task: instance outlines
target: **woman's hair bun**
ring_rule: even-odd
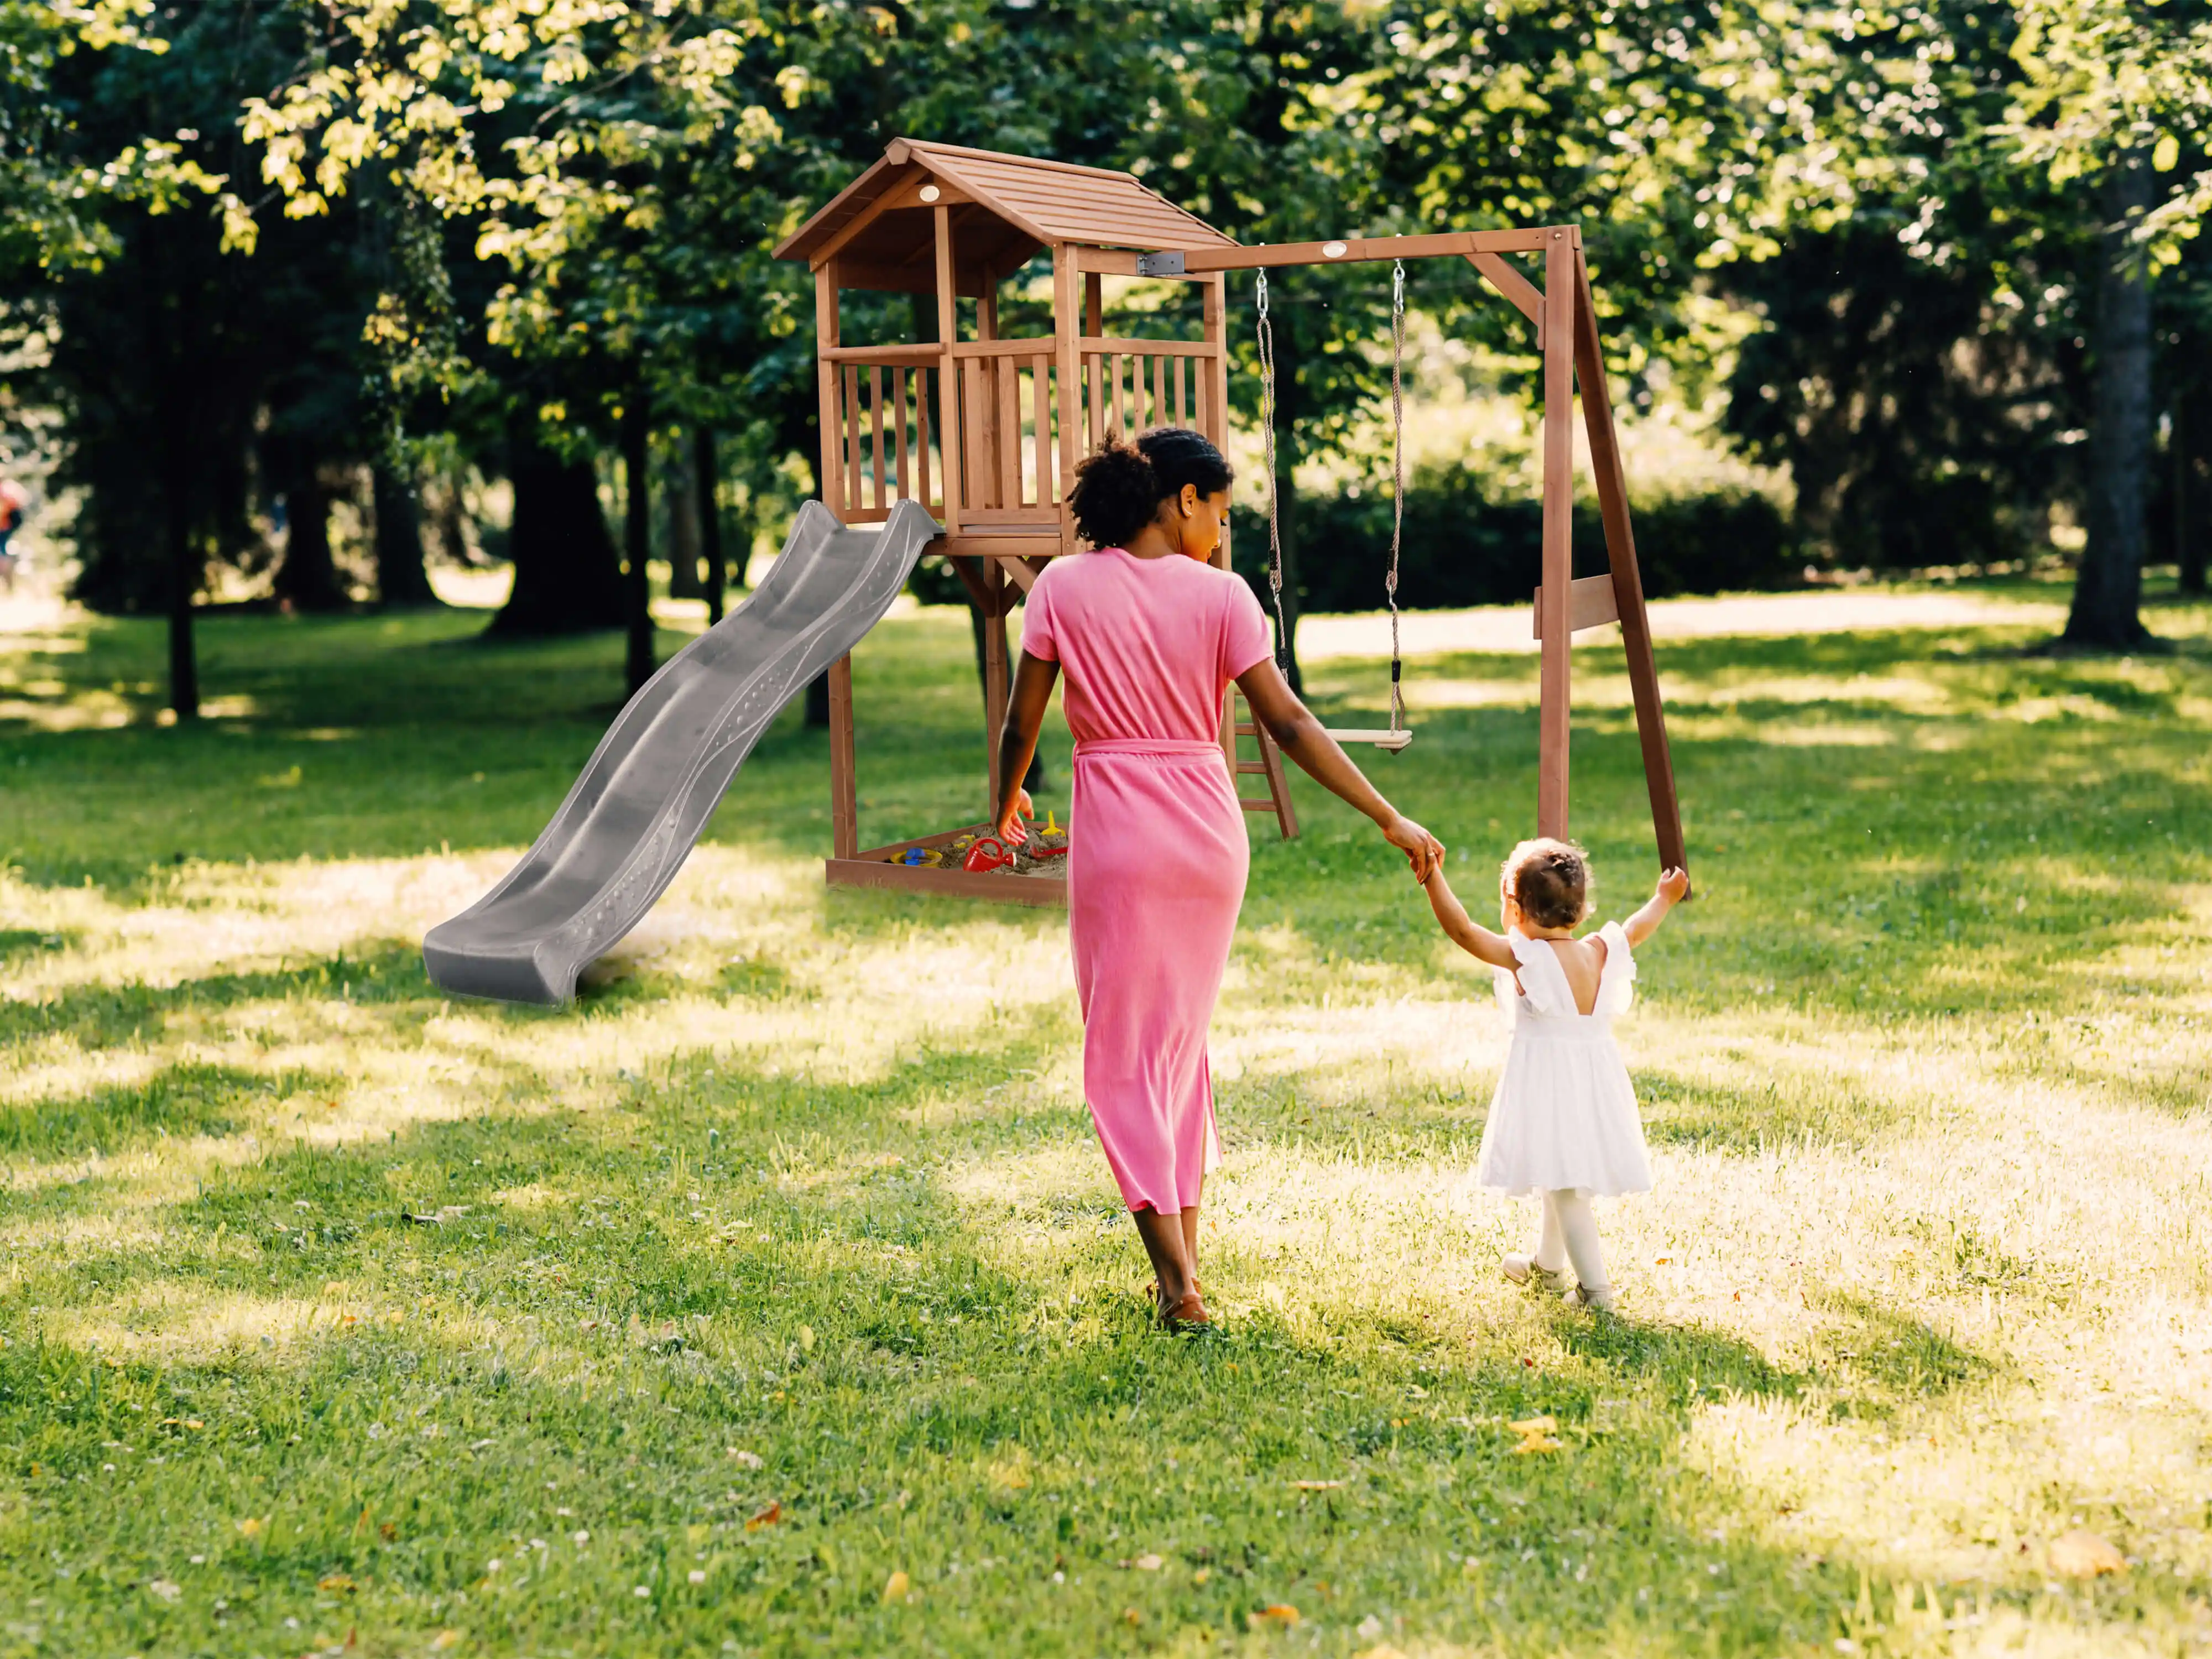
[[[1218,448],[1203,434],[1190,428],[1170,427],[1150,429],[1132,442],[1109,435],[1094,453],[1079,463],[1068,498],[1079,533],[1094,547],[1123,546],[1154,518],[1162,501],[1179,494],[1186,483],[1194,485],[1202,497],[1228,489],[1234,472]]]

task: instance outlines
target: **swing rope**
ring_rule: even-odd
[[[1401,616],[1396,597],[1400,578],[1404,494],[1403,441],[1404,411],[1402,365],[1406,337],[1405,275],[1402,261],[1394,261],[1391,323],[1391,375],[1393,422],[1393,522],[1385,589],[1391,628],[1390,723],[1388,731],[1389,747],[1401,747],[1410,738],[1404,726]],[[1267,274],[1264,268],[1256,271],[1257,344],[1261,380],[1261,417],[1264,436],[1269,532],[1269,589],[1274,613],[1277,665],[1288,676],[1289,636],[1283,605],[1283,570],[1276,471],[1276,368]],[[1376,741],[1376,733],[1340,735]]]
[[[1261,420],[1264,435],[1267,496],[1269,547],[1269,586],[1275,621],[1275,656],[1279,669],[1288,678],[1290,658],[1290,643],[1282,601],[1283,574],[1276,477],[1275,395],[1276,380],[1273,338],[1269,311],[1267,277],[1264,267],[1256,272],[1257,342],[1261,375]]]

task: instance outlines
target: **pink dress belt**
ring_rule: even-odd
[[[1073,755],[1078,760],[1097,755],[1154,755],[1168,757],[1209,757],[1218,760],[1224,753],[1218,741],[1142,738],[1080,739],[1074,745]]]

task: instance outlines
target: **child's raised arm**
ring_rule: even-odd
[[[1492,966],[1511,969],[1517,962],[1505,937],[1473,921],[1448,884],[1440,860],[1429,873],[1424,884],[1437,919],[1449,937],[1460,947]]]
[[[1674,905],[1688,891],[1689,881],[1686,870],[1670,867],[1661,875],[1651,898],[1627,920],[1623,928],[1632,948],[1638,947],[1655,933]]]

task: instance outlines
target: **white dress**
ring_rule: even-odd
[[[1601,1196],[1650,1191],[1652,1181],[1633,1087],[1612,1034],[1612,1020],[1631,1005],[1636,966],[1621,925],[1610,921],[1600,931],[1607,951],[1592,1014],[1582,1015],[1553,945],[1513,931],[1506,936],[1520,964],[1518,990],[1512,972],[1496,970],[1497,995],[1513,1024],[1509,1056],[1490,1109],[1480,1147],[1478,1177],[1481,1185],[1515,1195],[1568,1188]]]

